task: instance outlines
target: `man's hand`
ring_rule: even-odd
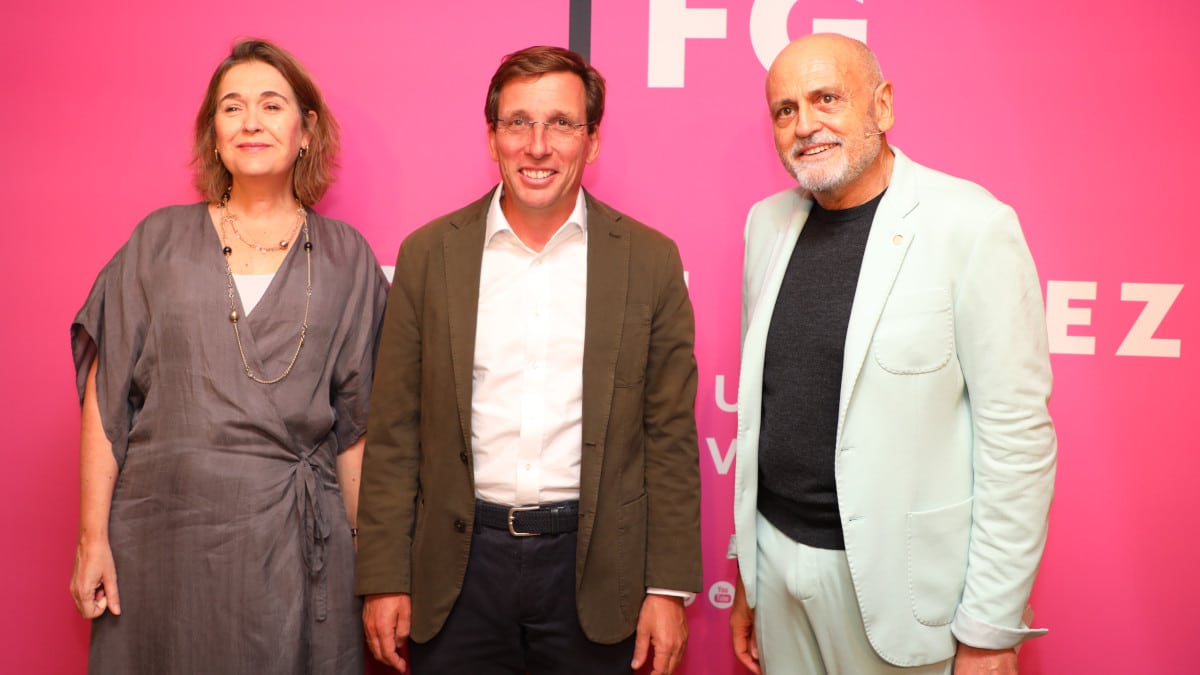
[[[960,643],[957,648],[953,672],[957,675],[1018,675],[1018,657],[1015,649],[992,650],[976,648]]]
[[[374,658],[400,672],[406,672],[406,663],[399,655],[399,650],[405,643],[410,632],[411,620],[411,596],[407,594],[380,594],[366,596],[362,615],[367,644]]]
[[[102,615],[106,609],[116,616],[121,613],[114,560],[107,539],[99,543],[85,545],[82,541],[78,546],[70,586],[70,591],[80,614],[86,619],[94,619]]]
[[[736,576],[735,585],[735,593],[730,616],[730,625],[735,656],[749,670],[757,675],[761,673],[759,662],[759,655],[754,628],[754,611],[749,607],[740,573]]]
[[[631,666],[633,670],[637,670],[646,662],[650,646],[653,645],[654,657],[651,675],[669,675],[675,671],[679,664],[686,646],[688,634],[686,615],[682,597],[648,594],[643,602],[636,631],[635,651]]]

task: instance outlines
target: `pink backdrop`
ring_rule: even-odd
[[[842,28],[865,32],[896,87],[897,126],[890,139],[918,161],[980,182],[1019,211],[1047,289],[1057,388],[1052,406],[1060,438],[1060,469],[1049,544],[1034,598],[1039,623],[1052,631],[1022,651],[1024,673],[1193,672],[1194,609],[1200,599],[1194,571],[1200,442],[1185,432],[1200,374],[1190,347],[1200,326],[1191,286],[1199,281],[1196,264],[1184,265],[1200,241],[1190,203],[1200,146],[1185,117],[1200,103],[1200,10],[1192,0],[1012,0],[1002,3],[859,0],[609,0],[593,3],[592,57],[611,87],[601,155],[585,180],[596,194],[674,237],[681,247],[697,312],[706,591],[693,603],[686,675],[737,673],[727,638],[725,588],[735,569],[723,556],[731,525],[733,412],[737,367],[741,232],[750,203],[790,184],[775,155],[762,94],[764,69],[756,55],[784,37],[811,32],[814,19],[847,19]],[[498,178],[487,156],[481,109],[487,81],[500,55],[531,44],[568,42],[567,1],[408,3],[381,0],[172,3],[44,0],[0,9],[0,122],[6,166],[0,188],[11,258],[0,268],[5,426],[12,432],[0,484],[4,611],[0,612],[0,673],[77,673],[85,669],[88,628],[66,594],[77,528],[77,409],[67,337],[69,323],[99,269],[144,214],[163,204],[195,201],[186,167],[190,124],[210,72],[237,36],[260,35],[280,41],[310,66],[345,129],[342,179],[319,208],[360,227],[387,265],[405,233],[481,194]]]

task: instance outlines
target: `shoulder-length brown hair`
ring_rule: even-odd
[[[333,181],[340,141],[339,127],[310,74],[290,53],[271,42],[259,39],[246,39],[235,43],[229,56],[220,63],[212,75],[204,98],[196,117],[192,165],[195,170],[194,185],[209,202],[218,202],[231,184],[231,174],[214,152],[216,145],[215,120],[219,84],[226,72],[239,63],[258,61],[274,67],[290,85],[297,99],[303,124],[312,137],[307,152],[294,163],[293,190],[297,199],[304,205],[311,205],[319,201]],[[307,116],[310,111],[316,111],[317,121],[310,124]]]

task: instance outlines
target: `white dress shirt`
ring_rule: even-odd
[[[516,506],[578,499],[582,445],[582,387],[587,281],[587,223],[584,193],[580,189],[573,212],[540,252],[532,250],[515,235],[500,206],[502,187],[496,190],[488,211],[481,271],[473,377],[472,416],[472,446],[477,499]],[[653,587],[647,593],[692,599],[693,593]]]
[[[472,418],[472,446],[477,497],[497,504],[522,505],[578,499],[582,436],[582,379],[587,281],[587,256],[586,207],[581,189],[571,215],[540,252],[532,250],[515,235],[500,206],[501,189],[497,189],[488,212],[480,284],[473,377]]]

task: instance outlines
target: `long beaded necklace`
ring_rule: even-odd
[[[306,210],[302,206],[297,209],[298,223],[293,238],[302,230],[305,238],[306,274],[305,307],[297,345],[288,365],[280,375],[274,378],[266,379],[257,376],[249,365],[240,335],[238,323],[240,318],[236,308],[234,275],[228,261],[233,251],[227,241],[226,225],[230,226],[239,240],[263,254],[286,249],[289,244],[288,240],[281,241],[279,246],[270,248],[260,247],[244,239],[233,224],[236,220],[236,216],[228,211],[228,203],[230,194],[227,189],[220,202],[222,251],[226,266],[227,293],[230,310],[229,318],[234,330],[238,349],[246,376],[256,382],[263,384],[275,384],[287,377],[293,369],[306,338],[312,292],[311,269],[311,244]]]

